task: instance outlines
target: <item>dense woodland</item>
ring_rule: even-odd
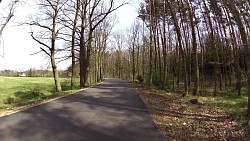
[[[39,45],[41,52],[47,55],[50,60],[56,90],[61,91],[61,89],[57,67],[57,63],[66,60],[72,60],[72,65],[68,68],[67,72],[71,79],[71,89],[75,88],[76,79],[80,77],[80,86],[84,87],[90,83],[101,81],[104,78],[113,77],[135,81],[142,83],[147,86],[154,87],[165,90],[180,90],[183,96],[190,95],[202,96],[207,94],[207,89],[213,89],[211,96],[217,96],[218,92],[227,89],[237,89],[236,95],[242,95],[241,90],[243,87],[248,88],[248,96],[250,101],[250,48],[249,42],[250,22],[250,2],[245,0],[152,0],[142,0],[138,10],[138,16],[130,28],[124,31],[114,31],[112,30],[116,21],[115,10],[124,5],[128,4],[127,1],[103,0],[38,0],[37,5],[39,8],[39,15],[33,16],[30,20],[23,24],[31,26],[34,30],[31,32],[31,36]],[[248,101],[248,115],[250,115],[250,103]]]

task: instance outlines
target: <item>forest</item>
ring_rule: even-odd
[[[74,1],[62,3],[62,1],[45,1],[41,5],[51,20],[51,25],[43,25],[43,21],[34,21],[28,24],[34,26],[38,26],[49,31],[51,46],[46,45],[42,50],[51,57],[51,62],[56,83],[57,78],[56,67],[54,61],[54,52],[67,50],[70,53],[68,57],[72,59],[72,64],[69,68],[71,75],[71,85],[74,89],[74,78],[80,77],[80,86],[83,87],[88,83],[101,81],[102,79],[111,77],[125,79],[138,82],[150,87],[154,87],[164,90],[178,90],[184,96],[190,95],[205,96],[217,96],[221,91],[231,89],[237,89],[235,95],[242,96],[242,89],[248,89],[244,95],[248,95],[248,101],[250,97],[250,72],[249,32],[250,28],[249,21],[249,1],[205,0],[177,0],[173,1],[163,0],[146,0],[141,2],[138,11],[138,17],[128,30],[122,31],[112,32],[112,27],[116,18],[111,14],[114,10],[128,3],[124,2],[118,5],[112,0],[108,2],[95,0],[86,2],[78,1]],[[57,48],[53,46],[57,40],[64,40],[69,48]],[[39,43],[45,45],[36,36],[32,34],[33,39]],[[248,106],[247,114],[250,115],[250,102],[248,102]],[[69,30],[71,34],[65,34],[64,30]],[[59,84],[55,86],[60,90]],[[50,48],[50,53],[45,50]],[[65,16],[66,13],[72,16]],[[106,4],[105,9],[102,4]]]
[[[198,0],[194,1],[188,0],[178,0],[174,1],[160,0],[146,1],[140,5],[139,17],[143,22],[143,28],[146,27],[146,34],[143,34],[142,42],[131,47],[130,52],[132,60],[132,75],[134,81],[135,75],[142,81],[143,79],[148,86],[154,85],[161,89],[176,89],[183,88],[183,97],[189,94],[202,96],[206,95],[217,96],[220,91],[231,89],[237,89],[236,95],[240,96],[243,87],[248,89],[247,95],[249,100],[250,93],[249,89],[250,84],[249,57],[249,2],[245,1],[209,0]],[[250,115],[250,105],[248,101],[248,107],[247,114]],[[149,64],[146,66],[141,66],[138,64]],[[141,45],[145,47],[140,47]]]
[[[249,34],[250,29],[249,18],[250,2],[242,0],[238,1],[234,0],[177,0],[173,1],[163,0],[149,0],[141,1],[138,10],[138,16],[130,28],[125,31],[119,31],[113,32],[112,29],[117,20],[114,11],[130,2],[126,1],[117,2],[113,0],[106,1],[98,0],[89,0],[85,1],[79,0],[37,0],[37,5],[39,9],[37,15],[33,15],[27,22],[21,24],[30,26],[32,30],[30,33],[33,40],[37,42],[40,47],[39,53],[43,53],[49,58],[55,83],[55,87],[57,91],[61,91],[61,89],[57,67],[57,63],[66,60],[71,60],[71,66],[69,66],[67,71],[69,76],[71,76],[71,89],[75,88],[76,79],[80,78],[80,86],[85,87],[88,83],[98,82],[105,78],[111,77],[125,79],[138,82],[150,87],[154,87],[164,90],[179,90],[182,96],[191,95],[203,96],[205,95],[216,96],[221,91],[229,89],[237,89],[235,95],[242,96],[242,88],[248,89],[246,95],[250,98],[250,65]],[[10,12],[1,28],[1,35],[5,26],[13,16],[15,6],[22,1],[13,1],[10,5]],[[248,107],[247,114],[250,115],[250,102],[248,102]]]

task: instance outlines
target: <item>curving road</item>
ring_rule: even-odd
[[[54,101],[41,105],[10,115],[0,118],[0,141],[164,141],[163,135],[161,135],[139,96],[136,93],[130,84],[126,81],[114,79],[108,79],[103,83],[88,89],[69,96],[64,97]]]

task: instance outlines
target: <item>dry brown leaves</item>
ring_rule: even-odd
[[[136,89],[140,96],[143,100],[147,108],[151,114],[155,122],[163,135],[165,136],[166,140],[175,141],[196,141],[200,140],[211,141],[217,140],[215,141],[250,141],[250,131],[242,126],[237,124],[229,115],[222,110],[216,107],[209,106],[204,104],[200,104],[194,105],[180,97],[176,97],[167,95],[162,92],[149,90],[143,88],[139,85],[135,84]]]

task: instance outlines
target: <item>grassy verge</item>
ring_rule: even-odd
[[[37,78],[19,77],[0,77],[0,109],[5,109],[14,107],[19,106],[21,106],[29,104],[47,99],[53,98],[58,96],[76,91],[77,90],[70,90],[70,80],[65,78],[61,79],[61,83],[63,91],[61,92],[56,92],[54,88],[54,83],[53,78],[43,78],[35,77]]]

